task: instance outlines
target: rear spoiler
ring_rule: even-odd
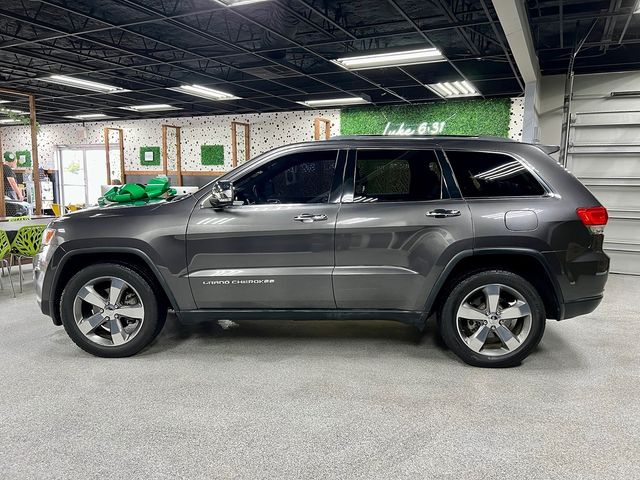
[[[536,144],[536,146],[540,149],[545,153],[549,155],[553,154],[559,151],[561,146],[553,145]]]

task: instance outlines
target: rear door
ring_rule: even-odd
[[[337,307],[347,309],[392,309],[414,311],[423,310],[427,297],[443,269],[456,253],[473,248],[473,236],[471,215],[468,207],[455,188],[450,171],[438,149],[432,148],[362,148],[349,151],[343,201],[336,225],[336,267],[334,273],[334,290]]]
[[[218,211],[211,208],[206,201],[193,212],[188,228],[187,262],[191,287],[197,307],[203,309],[335,309],[331,275],[334,265],[334,236],[345,162],[338,150],[315,149],[294,152],[280,156],[250,171],[235,182],[237,205]]]

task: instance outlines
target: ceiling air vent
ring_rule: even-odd
[[[292,77],[300,74],[288,68],[282,66],[274,65],[272,66],[263,66],[244,69],[243,68],[243,72],[253,75],[257,77],[270,80],[273,79],[277,79],[285,77]]]

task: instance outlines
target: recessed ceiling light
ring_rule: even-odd
[[[112,117],[102,113],[91,113],[87,114],[82,114],[70,116],[65,117],[67,118],[79,120],[98,119],[101,119],[112,118]]]
[[[360,97],[349,97],[345,98],[328,99],[316,100],[312,100],[296,102],[308,107],[336,106],[343,105],[351,105],[368,104],[372,102],[364,98]]]
[[[232,7],[235,6],[250,4],[254,3],[263,2],[267,0],[215,0],[216,2],[226,6]]]
[[[148,104],[146,105],[129,106],[123,107],[118,107],[121,109],[137,112],[151,112],[173,110],[179,110],[181,108],[166,104]]]
[[[4,111],[21,115],[27,115],[28,113],[24,111],[13,109],[4,109]],[[1,111],[0,111],[0,113],[5,113]]]
[[[184,86],[168,88],[170,90],[213,100],[225,101],[226,100],[237,100],[241,98],[225,92],[197,85],[182,85]]]
[[[391,53],[372,54],[359,56],[340,58],[332,61],[348,70],[361,70],[388,67],[392,67],[412,65],[444,61],[445,59],[441,52],[435,48],[427,48],[423,49],[411,50]]]
[[[424,85],[442,98],[455,98],[464,97],[479,96],[480,94],[476,88],[466,80],[462,81],[446,82],[434,84]]]
[[[86,90],[108,94],[129,92],[130,90],[96,82],[80,79],[73,77],[61,75],[54,75],[41,79],[41,80],[63,85]]]

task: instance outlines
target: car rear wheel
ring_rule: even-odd
[[[152,282],[140,273],[120,264],[96,264],[83,269],[71,279],[62,293],[60,306],[62,322],[69,336],[80,348],[94,355],[104,357],[126,357],[136,354],[152,342],[161,330],[166,318],[166,310],[159,301],[154,292]]]
[[[456,283],[441,310],[439,319],[441,335],[447,346],[463,360],[470,365],[486,367],[505,367],[519,364],[533,349],[540,341],[544,332],[546,317],[543,302],[535,288],[522,277],[511,272],[494,270],[475,273]]]

